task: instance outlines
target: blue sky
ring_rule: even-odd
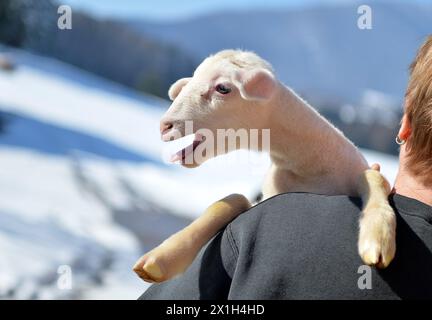
[[[243,9],[260,8],[278,8],[303,7],[318,4],[331,4],[348,2],[353,0],[56,0],[62,4],[68,4],[74,9],[81,9],[98,16],[107,17],[131,17],[148,18],[153,20],[182,18],[212,11],[225,11],[233,9],[239,10]],[[431,0],[400,0],[404,2],[411,2],[426,3]],[[365,5],[372,1],[364,1]]]

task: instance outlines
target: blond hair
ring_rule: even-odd
[[[429,35],[418,51],[416,56],[410,67],[410,77],[405,97],[405,112],[411,127],[411,133],[406,143],[408,169],[415,175],[419,177],[427,185],[432,184],[432,35]]]

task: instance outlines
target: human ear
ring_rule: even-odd
[[[411,133],[411,125],[406,114],[405,114],[402,119],[401,124],[398,135],[399,139],[402,140],[406,141],[409,137]]]

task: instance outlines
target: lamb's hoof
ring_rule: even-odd
[[[375,266],[378,268],[386,268],[394,258],[396,250],[396,241],[395,237],[396,227],[396,220],[393,209],[388,205],[378,208],[370,209],[366,209],[360,221],[360,230],[358,246],[359,253],[364,263],[371,266]]]
[[[140,258],[134,266],[133,270],[140,278],[149,283],[162,282],[168,280],[163,270],[163,268],[154,257],[150,255],[151,251],[150,253],[146,254]]]

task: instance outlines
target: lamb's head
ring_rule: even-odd
[[[265,127],[268,112],[265,107],[273,97],[277,89],[278,83],[275,78],[270,64],[253,53],[239,50],[224,50],[205,59],[197,68],[192,77],[180,79],[171,86],[168,94],[173,103],[161,120],[160,127],[162,139],[167,141],[191,134],[195,134],[195,140],[193,144],[177,153],[172,161],[180,161],[183,166],[194,167],[206,160],[217,155],[230,151],[227,147],[216,149],[217,144],[223,143],[223,141],[217,141],[222,129],[231,132],[241,129],[261,129]],[[212,146],[207,140],[209,134],[213,136]],[[237,140],[236,148],[244,148]],[[195,157],[199,151],[199,157]]]

